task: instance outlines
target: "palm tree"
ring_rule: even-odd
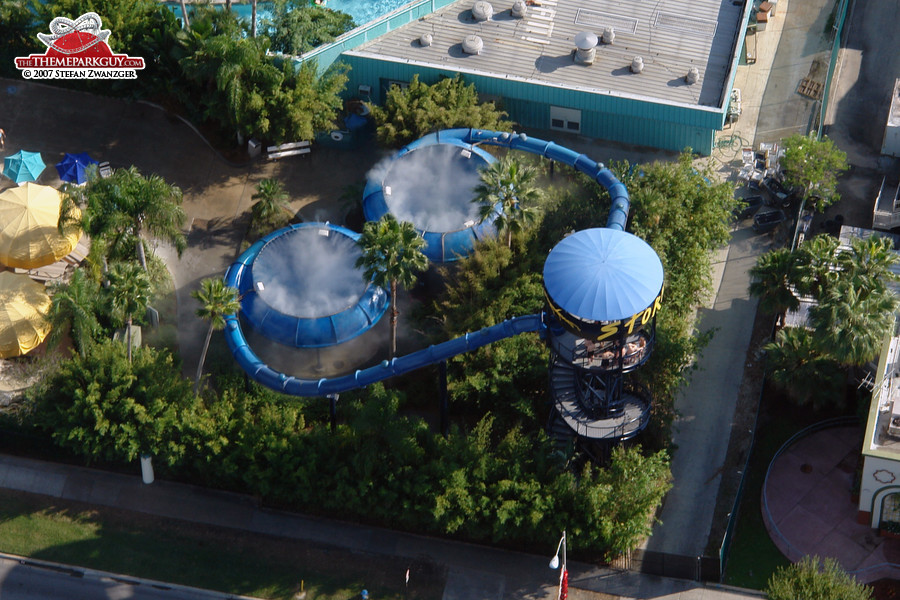
[[[823,234],[811,238],[802,244],[796,251],[797,271],[796,270],[798,292],[803,296],[808,296],[817,298],[823,296],[837,280],[839,268],[839,253],[840,241],[832,236]]]
[[[786,391],[798,404],[803,405],[811,402],[817,406],[842,399],[841,387],[843,380],[835,362],[830,358],[821,354],[810,331],[804,328],[786,328],[778,331],[775,341],[765,345],[767,364],[772,382],[778,387]]]
[[[761,308],[764,312],[777,314],[779,326],[783,326],[787,310],[797,310],[800,303],[794,292],[796,273],[796,258],[790,250],[783,248],[768,252],[760,256],[755,266],[750,269],[751,283],[748,290],[751,295],[759,298]]]
[[[236,313],[240,306],[236,289],[225,285],[224,281],[218,278],[209,278],[201,281],[201,288],[191,292],[191,296],[200,302],[201,306],[196,312],[198,317],[209,321],[209,326],[198,366],[195,382],[194,393],[198,393],[203,369],[213,330],[221,330],[225,324],[224,317]]]
[[[124,321],[126,328],[128,361],[131,362],[132,356],[131,329],[134,315],[146,311],[150,299],[151,285],[148,275],[140,266],[133,263],[116,263],[109,273],[109,286],[107,290],[112,310]]]
[[[356,260],[356,268],[364,268],[364,277],[380,287],[389,287],[391,296],[390,326],[391,330],[390,359],[396,354],[396,330],[399,311],[397,307],[397,295],[398,285],[407,288],[415,282],[417,272],[427,269],[428,260],[421,250],[426,243],[410,222],[399,222],[389,213],[376,222],[370,221],[364,225],[362,234],[358,242],[362,250],[362,255]]]
[[[142,235],[146,233],[172,243],[180,256],[187,244],[182,229],[185,219],[185,213],[181,206],[182,192],[177,186],[171,185],[158,175],[143,177],[135,166],[125,169],[118,169],[109,177],[90,180],[82,193],[86,203],[81,218],[82,229],[91,237],[97,239],[107,247],[112,258],[122,258],[131,254],[130,248],[134,248],[141,267],[147,271],[145,242]],[[71,224],[64,218],[60,219],[60,229]],[[63,215],[70,214],[65,209]]]
[[[830,289],[817,305],[810,308],[809,320],[819,347],[824,349],[840,363],[849,369],[866,363],[877,355],[884,339],[893,326],[898,302],[892,291],[886,288],[880,291],[861,290],[850,281],[844,281]]]
[[[472,201],[479,204],[480,221],[483,222],[496,216],[494,223],[498,232],[507,231],[507,246],[511,247],[512,234],[520,232],[537,219],[537,210],[532,205],[538,202],[543,196],[542,190],[535,184],[537,172],[535,168],[523,165],[517,160],[506,155],[481,172],[481,182],[475,189],[475,197]]]
[[[888,283],[898,281],[898,276],[891,270],[898,261],[898,255],[893,249],[893,243],[890,239],[875,235],[865,238],[853,238],[850,243],[850,251],[841,253],[839,257],[841,267],[856,287],[862,291],[872,291],[877,293],[885,289]]]
[[[98,283],[90,279],[82,269],[75,271],[68,283],[54,283],[51,289],[51,304],[48,315],[52,328],[48,341],[49,346],[56,346],[66,332],[70,332],[74,346],[81,356],[85,357],[88,349],[101,329],[96,313],[100,290]]]
[[[276,227],[284,224],[289,219],[289,208],[287,202],[289,197],[282,184],[278,179],[268,178],[260,181],[257,186],[257,192],[251,196],[255,201],[252,208],[252,217],[255,228],[267,225]]]

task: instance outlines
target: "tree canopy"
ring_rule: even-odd
[[[351,16],[343,12],[318,5],[312,5],[304,0],[276,0],[273,7],[272,19],[264,24],[266,30],[265,34],[271,39],[271,49],[285,54],[298,55],[309,51],[318,46],[331,42],[340,35],[352,29],[356,26]]]
[[[378,221],[369,221],[364,226],[358,242],[363,254],[357,259],[356,268],[363,268],[365,280],[370,280],[376,285],[389,288],[391,297],[390,319],[391,333],[390,358],[396,353],[396,332],[399,310],[397,305],[398,293],[398,286],[408,288],[414,283],[419,273],[427,268],[428,260],[422,250],[426,243],[410,222],[398,222],[392,214],[388,213]]]
[[[785,152],[780,162],[784,172],[785,181],[788,185],[800,187],[803,191],[804,197],[813,200],[814,207],[820,212],[839,199],[837,191],[837,176],[848,169],[846,153],[836,147],[830,138],[816,139],[815,135],[805,136],[798,133],[781,140]]]
[[[480,172],[480,184],[474,189],[475,197],[472,201],[479,204],[479,215],[482,222],[493,218],[494,225],[499,233],[506,233],[507,246],[511,246],[513,234],[518,234],[537,221],[537,204],[543,196],[542,190],[537,184],[537,171],[534,167],[523,164],[515,158],[507,154]]]
[[[135,166],[124,169],[118,169],[108,178],[92,177],[84,188],[76,188],[64,199],[59,226],[61,231],[71,226],[72,214],[71,208],[84,198],[85,206],[78,219],[81,227],[105,252],[111,260],[137,259],[142,267],[147,270],[145,232],[153,236],[172,243],[179,255],[186,248],[186,240],[182,230],[186,216],[182,207],[182,193],[179,187],[170,184],[157,174],[143,176]]]
[[[887,284],[897,279],[891,269],[898,259],[889,239],[875,235],[851,240],[849,249],[842,249],[837,239],[825,234],[810,239],[793,251],[781,249],[771,251],[761,256],[751,271],[753,278],[749,292],[776,313],[798,308],[801,297],[812,303],[808,316],[809,333],[780,332],[775,341],[766,346],[773,382],[788,391],[793,399],[801,404],[810,401],[820,404],[844,399],[839,388],[833,385],[836,367],[843,366],[850,371],[876,357],[884,338],[893,326],[899,300]],[[798,372],[808,372],[816,377],[797,377]]]
[[[85,357],[77,356],[63,363],[35,394],[37,403],[35,417],[38,425],[49,432],[56,443],[89,461],[133,461],[142,453],[151,453],[167,464],[173,464],[184,457],[184,443],[179,437],[178,409],[192,402],[193,395],[188,381],[181,376],[180,370],[168,353],[146,348],[137,348],[130,363],[122,344],[106,340],[91,347]]]
[[[399,147],[417,139],[428,133],[448,128],[467,127],[497,130],[508,130],[512,124],[505,120],[507,113],[496,108],[494,102],[479,102],[474,84],[467,85],[458,74],[452,78],[445,78],[432,85],[422,83],[416,74],[405,88],[396,84],[388,90],[384,106],[371,105],[371,109],[377,128],[377,136],[380,143],[389,147]]]

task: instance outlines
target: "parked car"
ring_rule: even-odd
[[[760,195],[754,195],[738,199],[739,205],[734,209],[733,214],[737,220],[742,220],[747,219],[753,216],[764,204],[764,198]]]
[[[771,211],[759,212],[754,215],[753,222],[753,230],[758,233],[763,233],[772,231],[782,222],[786,219],[785,213],[781,210],[773,210]]]
[[[779,206],[783,208],[788,207],[797,195],[773,177],[769,176],[764,178],[761,183],[761,188],[767,192],[771,200],[769,204],[775,206]]]

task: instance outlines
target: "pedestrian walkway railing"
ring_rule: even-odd
[[[837,60],[841,44],[841,39],[844,25],[850,3],[849,0],[840,0],[835,12],[834,33],[833,44],[826,77],[821,107],[818,122],[817,139],[821,139],[823,132],[830,94],[830,89]]]
[[[630,571],[670,578],[682,579],[703,582],[720,582],[721,565],[718,557],[679,555],[656,551],[637,549],[621,561],[620,566]]]
[[[759,420],[759,412],[762,405],[762,398],[765,391],[765,376],[761,385],[754,419],[750,435],[750,442],[743,465],[737,491],[730,511],[727,516],[728,520],[718,554],[720,569],[720,580],[724,580],[724,576],[727,565],[727,560],[737,521],[745,487],[745,483],[748,476],[750,463],[755,445],[756,433]]]

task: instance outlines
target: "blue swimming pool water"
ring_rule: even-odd
[[[326,7],[341,11],[351,15],[358,26],[365,24],[402,6],[413,0],[327,0]],[[246,20],[250,19],[252,8],[249,3],[241,4],[235,2],[232,6],[232,10],[242,18]],[[271,16],[271,2],[258,2],[257,9],[257,17],[258,23]],[[181,14],[179,2],[166,2],[167,6],[180,18]]]

